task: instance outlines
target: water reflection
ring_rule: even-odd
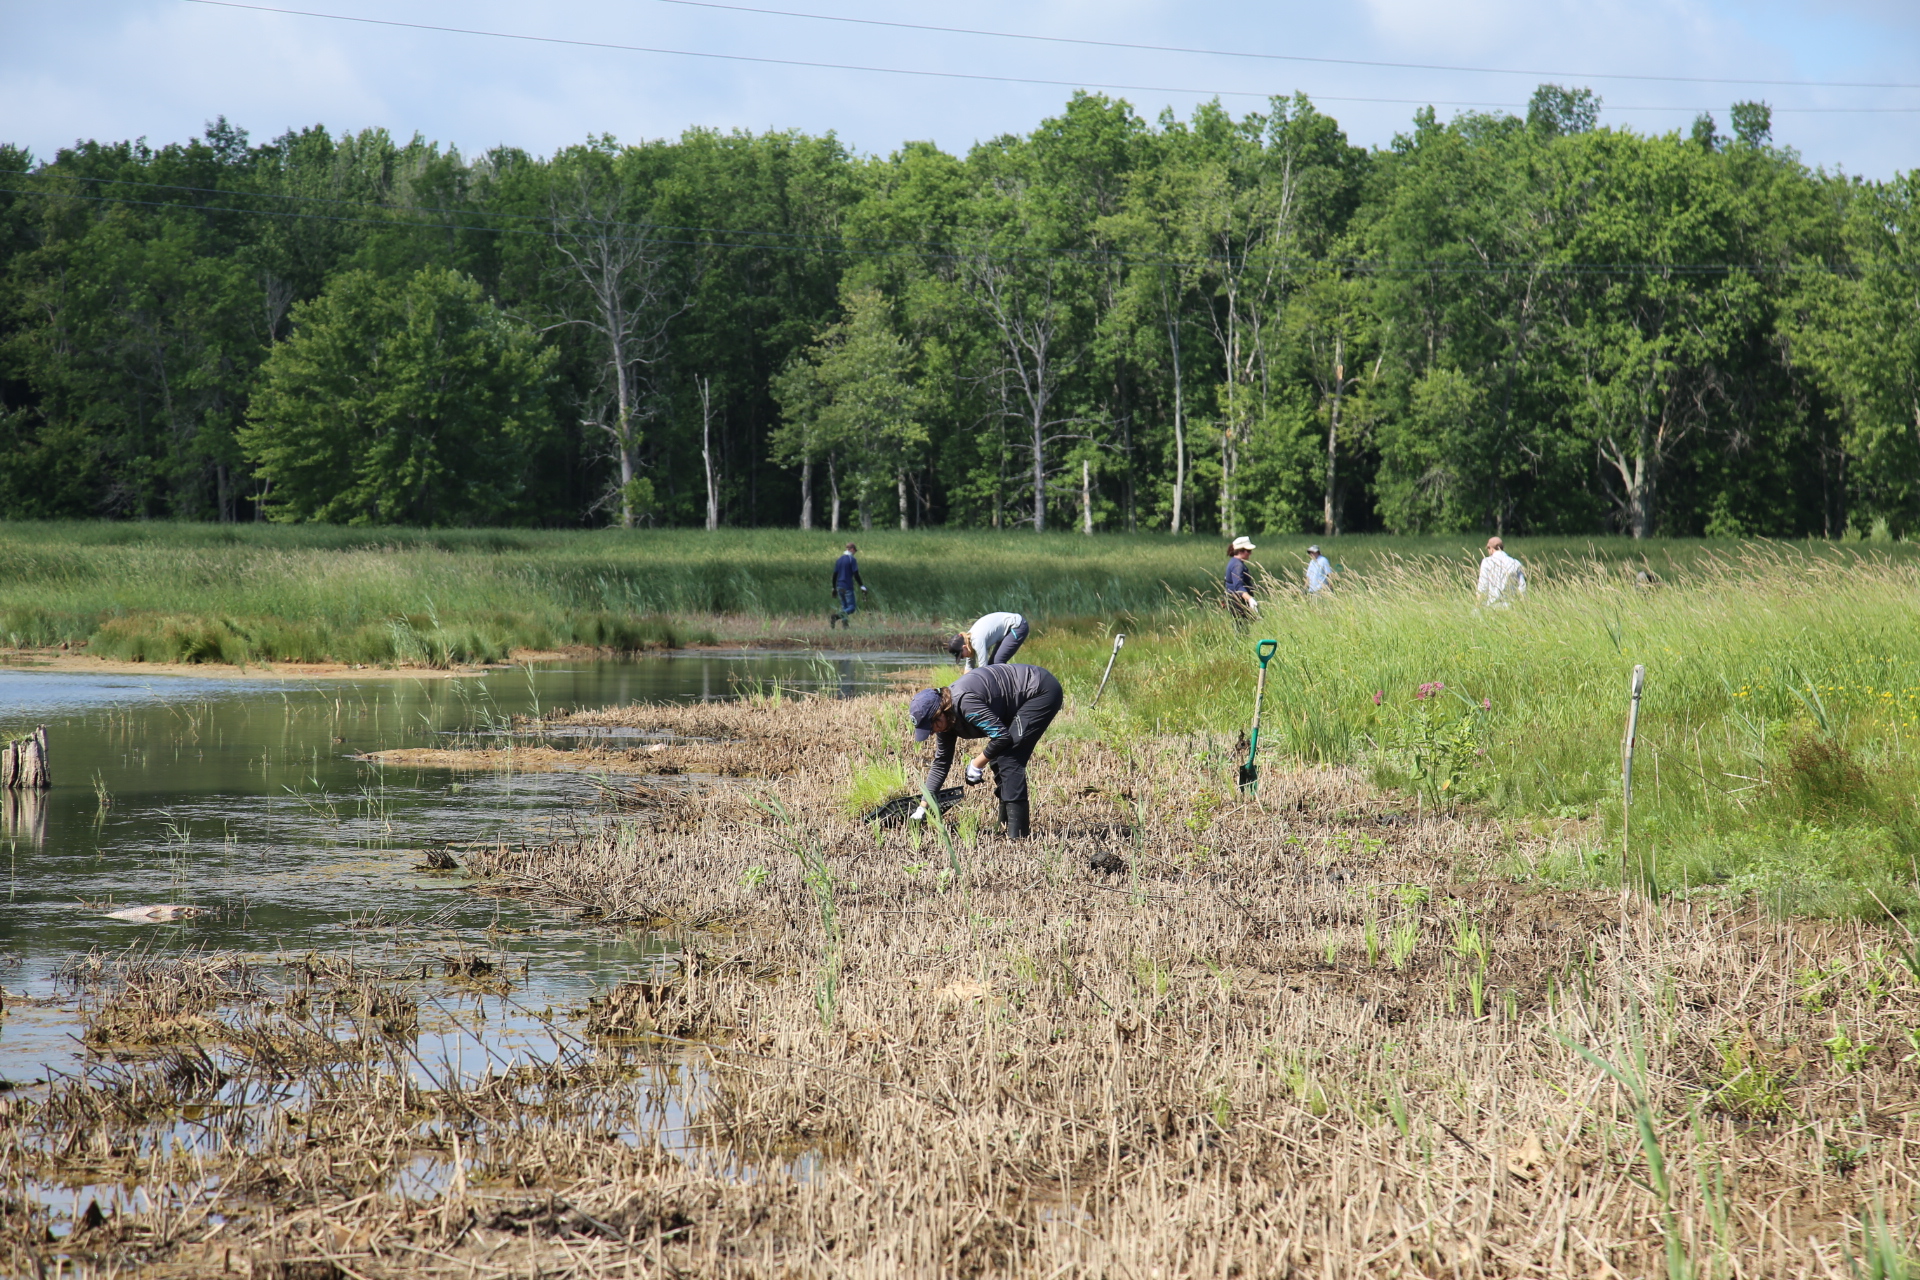
[[[0,793],[0,838],[15,845],[26,844],[37,851],[44,848],[46,831],[46,794],[38,790],[7,790]]]
[[[426,873],[424,848],[449,842],[516,840],[596,819],[593,781],[576,775],[461,775],[354,759],[362,752],[436,744],[448,733],[499,732],[517,715],[655,701],[726,699],[770,685],[850,694],[887,687],[888,671],[927,661],[917,654],[757,654],[739,651],[505,670],[462,678],[287,682],[248,678],[86,676],[0,669],[0,738],[47,723],[55,788],[45,793],[9,793],[0,800],[0,855],[7,857],[7,904],[0,911],[0,979],[13,994],[43,998],[62,959],[101,947],[218,948],[266,960],[293,952],[364,949],[377,932],[435,946],[479,938],[529,968],[521,997],[534,1005],[576,1001],[593,986],[622,979],[646,962],[649,944],[576,927],[520,905],[459,892],[459,877]],[[0,1080],[37,1078],[50,1042],[0,1019]],[[136,924],[110,918],[113,910],[148,904],[193,905],[206,914],[170,923]]]

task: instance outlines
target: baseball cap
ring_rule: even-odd
[[[940,697],[937,689],[927,688],[916,693],[910,703],[910,718],[915,726],[914,741],[925,741],[932,734],[931,723],[940,710]]]
[[[1320,547],[1316,544],[1315,545],[1311,545],[1306,549],[1311,553],[1316,554],[1320,552]]]
[[[1235,538],[1231,544],[1231,548],[1235,550],[1245,549],[1250,550],[1256,549],[1255,545],[1245,536],[1240,536]]]

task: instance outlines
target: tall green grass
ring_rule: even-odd
[[[1224,558],[1223,540],[1186,537],[882,530],[854,534],[777,530],[548,531],[365,529],[348,527],[79,522],[0,524],[0,643],[40,645],[86,640],[108,656],[228,662],[267,658],[403,661],[422,651],[473,661],[515,648],[578,644],[634,649],[675,640],[674,618],[683,632],[715,617],[826,619],[831,564],[848,538],[858,540],[869,594],[862,598],[861,626],[926,630],[1009,608],[1038,619],[1179,616],[1215,599]],[[1716,571],[1714,543],[1562,539],[1520,545],[1536,577],[1593,562],[1623,573],[1644,567],[1676,586]],[[1414,566],[1447,573],[1472,572],[1476,539],[1345,538],[1326,542],[1344,587],[1396,582]],[[1256,557],[1278,588],[1297,580],[1306,538],[1267,542]],[[1822,564],[1857,563],[1860,549],[1819,545],[1798,553]]]
[[[1124,736],[1163,729],[1214,736],[1211,764],[1227,782],[1250,707],[1258,637],[1278,639],[1262,736],[1269,758],[1353,764],[1437,808],[1473,807],[1564,838],[1518,871],[1572,881],[1639,884],[1660,893],[1758,893],[1787,909],[1914,912],[1920,869],[1914,742],[1920,731],[1920,555],[1913,546],[1516,539],[1532,590],[1515,608],[1479,610],[1471,602],[1478,538],[1322,540],[1338,571],[1330,597],[1308,601],[1293,591],[1307,539],[1265,540],[1254,562],[1269,572],[1266,617],[1239,629],[1217,609],[1222,542],[1186,537],[920,531],[841,534],[779,530],[538,532],[81,523],[0,525],[0,644],[84,642],[102,656],[216,662],[292,659],[445,664],[498,658],[517,647],[649,648],[774,617],[825,620],[831,563],[848,537],[858,540],[867,583],[859,627],[925,635],[997,608],[1024,611],[1039,624],[1023,656],[1056,668],[1082,700],[1090,696],[1117,627],[1131,635],[1098,715],[1066,717],[1061,730]],[[1629,846],[1621,850],[1619,752],[1631,666],[1648,666]]]
[[[1914,913],[1920,874],[1920,761],[1919,565],[1910,558],[1866,557],[1845,562],[1791,548],[1756,546],[1719,554],[1704,550],[1657,585],[1641,585],[1615,561],[1534,562],[1530,594],[1514,608],[1476,609],[1468,565],[1406,560],[1351,577],[1331,599],[1274,598],[1260,621],[1239,627],[1217,614],[1151,624],[1131,634],[1099,711],[1076,725],[1115,738],[1162,729],[1215,735],[1222,775],[1251,713],[1257,638],[1279,640],[1267,688],[1261,745],[1270,758],[1360,765],[1428,806],[1486,809],[1542,833],[1561,832],[1557,852],[1520,869],[1565,880],[1639,884],[1657,893],[1759,893],[1786,910]],[[1059,671],[1085,700],[1108,653],[1108,627],[1088,624],[1043,631],[1025,653]],[[1630,844],[1622,851],[1620,757],[1632,666],[1648,667],[1636,758]]]

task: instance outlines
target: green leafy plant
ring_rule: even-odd
[[[1874,1044],[1854,1041],[1844,1029],[1837,1029],[1834,1035],[1823,1042],[1836,1068],[1843,1073],[1851,1074],[1863,1070],[1867,1057],[1879,1047]]]
[[[1490,959],[1490,951],[1477,924],[1464,918],[1456,923],[1452,950],[1457,957],[1484,970]]]
[[[926,788],[923,780],[921,792],[928,814],[927,823],[935,833],[947,857],[948,866],[941,872],[937,880],[937,888],[944,894],[950,887],[959,886],[963,891],[967,888],[966,865],[962,858],[960,848],[940,814],[939,806],[931,791]]]
[[[1388,762],[1404,775],[1409,786],[1432,802],[1451,801],[1477,794],[1482,788],[1481,767],[1484,762],[1487,703],[1475,703],[1440,680],[1419,685],[1409,709],[1389,713],[1383,700],[1381,747]]]
[[[1799,1000],[1803,1008],[1810,1013],[1818,1013],[1825,1009],[1834,996],[1832,985],[1834,975],[1822,968],[1804,969],[1797,975],[1795,981],[1800,990]]]
[[[1773,1069],[1749,1042],[1743,1039],[1731,1039],[1720,1045],[1720,1083],[1710,1097],[1713,1105],[1750,1120],[1768,1122],[1778,1119],[1788,1110],[1785,1089],[1787,1077]]]

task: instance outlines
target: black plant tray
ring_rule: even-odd
[[[861,823],[872,823],[877,822],[883,826],[892,827],[904,824],[923,799],[922,793],[914,792],[900,795],[860,816]],[[964,788],[954,787],[941,790],[935,793],[935,799],[942,815],[956,806],[964,799]]]

